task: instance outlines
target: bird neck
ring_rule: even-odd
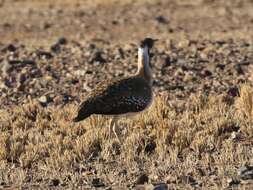
[[[142,77],[146,79],[151,85],[152,83],[152,71],[150,65],[149,50],[147,46],[143,47],[145,48],[139,47],[138,52],[138,66],[137,75]]]

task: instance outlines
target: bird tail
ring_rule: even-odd
[[[90,109],[88,108],[90,108],[90,104],[88,102],[84,102],[80,105],[77,116],[73,119],[73,122],[77,122],[81,121],[85,119],[91,115]]]
[[[85,119],[91,115],[91,114],[86,113],[88,114],[82,114],[78,113],[78,114],[73,120],[73,122],[79,122]]]

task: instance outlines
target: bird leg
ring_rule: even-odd
[[[112,135],[111,136],[113,125],[115,124],[115,120],[113,117],[110,121],[108,135],[109,139],[111,139]]]
[[[117,133],[118,125],[118,119],[119,118],[115,117],[115,122],[113,126],[113,131],[115,136],[120,144],[121,144],[121,141]]]
[[[118,119],[115,115],[111,120],[109,127],[109,137],[111,140],[112,134],[112,130],[119,143],[121,143],[120,139],[119,138],[116,130],[117,130],[118,125],[117,124]]]

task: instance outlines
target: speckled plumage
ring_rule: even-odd
[[[120,78],[111,80],[107,80],[100,83],[89,93],[79,108],[77,116],[73,119],[76,122],[83,120],[93,114],[111,115],[116,116],[141,112],[151,104],[152,100],[152,74],[149,61],[149,51],[152,47],[155,40],[149,38],[145,38],[141,43],[138,52],[138,70],[136,75],[124,78]]]
[[[110,80],[99,83],[95,89],[88,94],[84,102],[80,106],[78,111],[78,115],[75,119],[75,121],[80,121],[93,114],[114,115],[119,115],[129,113],[133,113],[142,111],[149,105],[152,98],[152,92],[151,87],[148,81],[146,81],[143,77],[139,76],[133,76],[133,77]]]

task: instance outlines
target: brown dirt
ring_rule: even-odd
[[[9,0],[0,2],[0,134],[0,186],[4,188],[44,189],[57,188],[62,189],[91,188],[110,189],[151,189],[158,184],[159,188],[178,189],[251,189],[253,185],[253,175],[242,174],[243,166],[253,166],[252,126],[253,122],[252,100],[253,26],[253,3],[249,0],[175,0],[101,1],[56,0],[56,1]],[[71,120],[75,113],[78,104],[83,98],[98,82],[104,79],[132,74],[136,71],[137,46],[139,41],[148,36],[160,38],[153,51],[152,63],[154,72],[154,86],[156,101],[149,111],[133,119],[121,119],[120,129],[123,142],[120,146],[115,139],[107,139],[108,117],[94,116],[79,124],[73,124]]]

